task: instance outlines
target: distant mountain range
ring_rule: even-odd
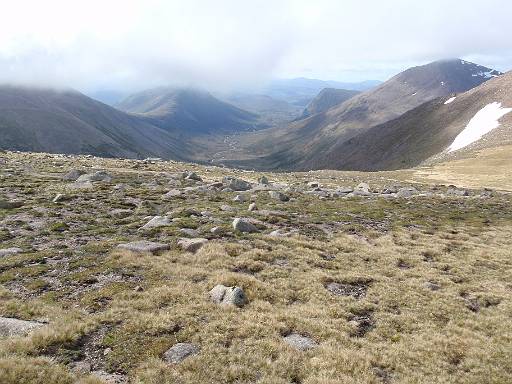
[[[372,171],[414,167],[418,165],[459,158],[479,149],[512,143],[512,73],[503,74],[495,70],[462,60],[454,59],[435,62],[406,70],[382,84],[365,91],[332,88],[332,83],[308,79],[297,79],[278,82],[273,85],[274,96],[266,94],[240,94],[224,96],[222,100],[204,91],[163,87],[140,92],[125,98],[114,108],[75,91],[7,86],[0,87],[0,149],[47,152],[90,154],[101,156],[139,158],[150,157],[218,163],[250,169],[284,170],[335,169]],[[321,86],[317,94],[304,108],[292,102]],[[336,85],[346,87],[345,82]]]
[[[362,93],[332,108],[304,119],[294,122],[283,128],[266,130],[259,135],[248,137],[241,144],[247,153],[247,160],[239,158],[231,164],[268,169],[294,169],[298,170],[317,169],[344,169],[345,160],[343,153],[347,147],[347,143],[368,130],[388,122],[421,105],[434,99],[466,91],[502,73],[464,60],[455,59],[435,62],[422,66],[411,68],[399,74],[377,87]],[[365,147],[358,147],[358,151],[364,151]]]

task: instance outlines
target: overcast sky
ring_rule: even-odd
[[[10,82],[74,87],[86,91],[104,88],[132,90],[167,84],[201,86],[214,90],[225,89],[241,89],[260,84],[277,77],[306,77],[345,81],[372,79],[382,80],[410,66],[444,58],[459,57],[505,71],[512,68],[512,0],[314,0],[166,0],[90,0],[84,1],[62,0],[0,0],[0,82]]]

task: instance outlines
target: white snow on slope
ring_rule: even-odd
[[[487,105],[478,112],[476,114],[470,121],[463,131],[458,135],[448,149],[448,152],[452,152],[460,149],[480,139],[480,138],[500,125],[498,121],[504,115],[512,111],[512,108],[502,108],[501,103],[495,102]]]
[[[446,105],[451,103],[457,98],[455,97],[451,97],[451,98],[445,101],[444,105]]]

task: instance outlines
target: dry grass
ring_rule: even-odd
[[[30,180],[10,182],[7,187],[24,197],[30,205],[19,210],[26,213],[36,206],[48,206],[59,220],[72,223],[64,233],[42,230],[6,241],[6,245],[27,247],[40,236],[53,245],[44,251],[0,258],[0,315],[48,321],[48,325],[25,337],[0,340],[0,383],[101,383],[97,376],[72,370],[75,363],[90,358],[104,371],[121,373],[133,383],[300,383],[304,384],[351,383],[504,383],[512,381],[512,301],[512,216],[509,198],[440,200],[423,198],[403,202],[334,199],[323,201],[311,196],[297,194],[290,203],[275,203],[265,193],[257,196],[258,207],[284,212],[264,225],[299,229],[299,235],[285,238],[270,237],[265,233],[249,235],[228,235],[214,238],[196,254],[184,253],[174,246],[180,225],[193,225],[205,233],[215,224],[188,217],[175,226],[142,234],[137,231],[150,207],[125,220],[113,220],[107,212],[123,202],[108,188],[79,193],[73,200],[74,210],[82,216],[63,215],[69,205],[54,207],[46,201],[63,184],[43,177],[36,196],[23,194]],[[232,194],[220,193],[214,196],[194,194],[165,208],[209,208],[228,231],[230,219],[248,208],[231,203]],[[119,180],[134,188],[125,193],[157,202],[162,191],[143,188],[140,183],[155,179],[158,166],[138,174],[124,168],[127,164],[110,160],[102,164],[114,170]],[[220,307],[208,301],[207,292],[217,284],[238,285],[244,288],[250,303],[242,309]],[[172,243],[172,250],[161,255],[139,254],[114,249],[118,242],[142,237]],[[198,344],[201,353],[176,365],[167,365],[162,359],[163,352],[179,341]],[[300,353],[283,342],[283,336],[292,331],[305,335],[318,342],[318,348]],[[336,296],[325,288],[330,281],[363,288],[363,296]],[[214,180],[227,171],[197,167],[199,174]],[[271,175],[272,179],[301,183],[307,175]],[[36,158],[40,172],[56,171],[52,161]],[[62,249],[66,240],[84,235],[88,241]],[[218,210],[221,204],[232,204],[238,211],[231,213]],[[49,281],[47,286],[37,283],[26,290],[18,287],[36,280]],[[343,185],[348,181],[335,178],[328,182]],[[327,225],[331,233],[318,230],[318,225]],[[182,165],[166,165],[171,171]],[[0,212],[0,219],[12,213]],[[51,277],[63,283],[57,287]]]

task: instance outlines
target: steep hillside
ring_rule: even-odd
[[[509,72],[465,93],[449,98],[440,98],[422,105],[396,119],[373,128],[335,147],[336,159],[328,156],[327,161],[336,161],[338,165],[344,169],[357,170],[380,170],[406,168],[416,166],[428,160],[429,163],[456,159],[469,156],[476,150],[512,144],[512,109],[507,109],[512,107],[512,72]],[[485,134],[488,129],[496,125],[495,120],[499,123],[498,127]]]
[[[137,158],[151,156],[183,159],[187,150],[184,144],[168,133],[131,115],[124,113],[72,90],[60,91],[53,90],[2,86],[0,90],[0,148],[27,151],[39,151],[74,154],[91,154],[112,157],[126,157]]]
[[[233,164],[261,168],[284,169],[342,169],[344,161],[339,161],[339,148],[347,141],[372,128],[390,121],[419,106],[436,98],[466,91],[500,74],[501,73],[460,59],[434,62],[423,66],[411,68],[397,75],[376,88],[353,97],[337,107],[293,123],[284,129],[277,129],[265,131],[259,136],[248,138],[248,143],[245,148],[248,154],[246,159],[239,159]]]
[[[131,113],[167,131],[186,136],[209,134],[228,134],[243,131],[253,130],[259,128],[258,116],[254,114],[240,109],[230,104],[219,100],[208,93],[191,89],[175,89],[164,87],[141,92],[128,97],[116,106],[120,110]]]
[[[359,91],[341,89],[331,88],[325,88],[307,105],[303,112],[302,118],[306,118],[312,115],[325,111],[346,101],[351,98],[360,93]]]

